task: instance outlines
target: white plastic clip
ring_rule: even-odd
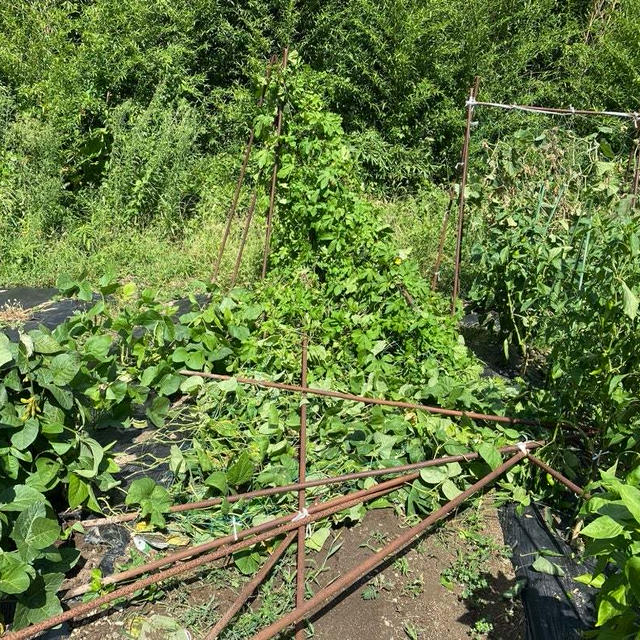
[[[575,108],[571,105],[569,105],[569,109],[573,115],[574,113],[575,115]]]
[[[238,539],[237,532],[237,523],[235,517],[236,516],[232,516],[232,524],[234,540],[235,541],[239,540]]]
[[[528,455],[528,450],[526,446],[526,442],[518,442],[517,445],[516,445],[520,452],[524,454],[524,455]]]
[[[308,517],[309,513],[306,507],[301,511],[298,511],[297,515],[293,517],[292,522],[296,522]]]
[[[474,96],[473,92],[472,92],[466,102],[466,106],[468,107],[472,107],[477,103]]]

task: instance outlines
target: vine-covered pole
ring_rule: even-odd
[[[297,607],[292,611],[267,627],[255,635],[252,640],[269,640],[288,627],[311,614],[336,597],[379,566],[387,558],[399,552],[434,524],[456,509],[470,497],[488,485],[527,456],[526,451],[520,451],[453,499],[434,512],[417,525],[409,529],[371,556],[343,575],[327,587],[318,592],[301,607]]]
[[[451,315],[455,314],[457,299],[459,294],[460,280],[460,270],[462,239],[464,222],[465,194],[468,171],[469,149],[473,112],[476,97],[478,93],[479,77],[476,77],[474,84],[470,91],[470,95],[466,104],[467,112],[465,133],[463,145],[461,165],[462,164],[460,185],[459,190],[459,199],[455,254],[454,259],[454,275],[451,306]]]
[[[282,128],[283,113],[282,104],[279,104],[277,115],[276,128],[276,135],[274,151],[274,163],[272,172],[269,201],[269,207],[267,217],[265,239],[261,277],[264,279],[266,274],[270,245],[273,215],[277,182],[278,164],[278,146]],[[288,47],[283,50],[282,68],[283,72],[286,70],[288,59]]]
[[[253,144],[255,132],[254,126],[252,126],[246,146],[240,171],[228,213],[226,223],[212,277],[210,282],[214,282],[217,280],[222,259],[237,206],[249,159]],[[267,65],[266,76],[266,81],[261,90],[258,102],[258,109],[262,106],[267,89],[269,85],[272,67],[277,61],[277,56],[273,55]]]
[[[300,526],[297,533],[296,580],[296,607],[300,607],[304,604],[305,596],[305,549],[306,527]],[[306,479],[306,447],[307,403],[306,394],[302,393],[300,411],[299,458],[299,467],[298,480],[302,485]],[[301,385],[304,389],[307,385],[307,366],[308,338],[304,335],[302,344]],[[303,517],[307,514],[305,489],[301,488],[298,492],[298,516]],[[296,628],[295,635],[295,640],[304,640],[306,635],[303,623],[299,622]]]

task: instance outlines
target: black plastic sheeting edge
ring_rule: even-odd
[[[549,529],[546,524],[540,507],[533,505],[526,507],[521,517],[517,514],[514,504],[509,504],[498,510],[505,543],[513,550],[512,561],[517,579],[526,581],[521,594],[525,615],[525,640],[571,640],[581,638],[584,631],[593,628],[594,620],[593,602],[596,591],[574,580],[576,576],[590,571],[589,567],[577,562],[570,547]],[[561,554],[561,556],[547,556],[548,560],[564,569],[565,576],[554,576],[534,571],[531,567],[542,549]]]

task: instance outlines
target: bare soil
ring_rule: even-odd
[[[473,549],[473,544],[461,534],[466,526],[463,514],[449,521],[398,556],[387,561],[378,572],[371,575],[312,617],[313,638],[317,640],[359,640],[363,639],[390,640],[410,639],[431,640],[462,640],[487,638],[517,640],[523,637],[524,622],[520,602],[506,600],[502,594],[516,583],[511,562],[499,553],[492,554],[484,569],[489,586],[470,600],[462,599],[462,586],[444,587],[440,580],[441,572],[452,565],[458,551],[465,552]],[[108,611],[76,623],[71,635],[73,639],[96,640],[115,640],[136,637],[135,624],[156,613],[184,619],[185,607],[196,613],[191,619],[198,619],[197,612],[214,602],[212,622],[232,603],[243,583],[234,571],[217,580],[211,581],[211,568],[205,568],[201,573],[172,584],[157,601]],[[331,544],[330,538],[318,554],[308,553],[309,574],[320,565],[325,567],[310,586],[316,592],[356,565],[396,536],[407,526],[391,509],[369,511],[361,524],[353,527],[342,527],[335,532],[341,549],[326,560]],[[496,511],[486,497],[482,509],[483,535],[491,538],[499,547],[504,544]],[[488,635],[473,628],[482,619],[494,625]],[[191,628],[192,637],[197,640],[203,635]],[[259,595],[252,607],[259,607],[262,599]],[[218,574],[224,576],[223,565],[218,565]],[[89,562],[95,566],[95,555]]]

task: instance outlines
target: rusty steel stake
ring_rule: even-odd
[[[225,227],[213,273],[210,281],[215,282],[218,276],[221,263],[239,198],[253,144],[255,131],[252,125],[246,146],[240,171],[230,207],[228,213]],[[262,87],[258,103],[258,109],[262,106],[269,83],[270,79],[272,65],[276,62],[277,58],[274,54],[271,58],[267,66],[266,77],[266,84]]]
[[[214,552],[177,565],[132,583],[114,591],[103,595],[36,624],[3,636],[3,640],[24,640],[63,623],[87,614],[118,599],[131,596],[139,590],[207,564],[246,548],[273,538],[339,512],[365,501],[376,499],[394,490],[398,485],[392,486],[390,482],[343,497],[339,500],[333,501],[333,506],[327,508],[329,503],[315,505],[319,510],[301,520],[294,520],[289,516],[282,525],[270,528],[266,532],[241,541]],[[232,536],[230,542],[235,541]],[[259,525],[256,530],[264,525]]]
[[[634,122],[636,133],[634,156],[634,171],[632,185],[631,209],[635,208],[640,184],[640,118],[636,115]]]
[[[205,640],[215,640],[233,618],[242,608],[262,583],[276,563],[280,559],[297,535],[297,531],[291,531],[280,543],[276,549],[271,554],[254,577],[246,584],[234,602],[215,625],[205,638]]]
[[[348,572],[339,577],[336,581],[305,602],[302,607],[297,607],[291,612],[270,625],[255,635],[251,640],[269,640],[288,627],[311,614],[346,590],[381,564],[386,558],[399,552],[432,525],[458,507],[471,496],[482,489],[528,455],[521,451],[509,459],[487,475],[430,515],[417,525],[409,529],[395,539],[390,543]]]
[[[254,188],[252,195],[252,199],[248,210],[246,218],[240,245],[234,266],[234,268],[231,283],[231,289],[235,286],[241,262],[244,249],[247,239],[252,219],[255,209],[257,197],[257,184]]]
[[[548,473],[567,487],[579,496],[589,497],[582,488],[577,485],[567,478],[562,474],[538,458],[530,454],[529,457],[530,461]]]
[[[471,90],[469,99],[467,102],[467,112],[465,133],[462,154],[462,168],[460,185],[458,215],[455,255],[454,260],[454,276],[451,307],[451,315],[455,315],[457,299],[459,294],[459,285],[461,254],[462,241],[464,221],[465,193],[468,171],[469,149],[473,112],[473,104],[477,96],[479,83],[479,78],[476,77],[474,85]]]
[[[227,380],[234,379],[239,383],[294,392],[341,399],[367,404],[379,405],[407,409],[420,410],[435,414],[444,415],[450,417],[465,417],[470,419],[483,420],[504,423],[537,426],[538,422],[524,419],[465,411],[448,409],[427,405],[360,396],[346,393],[316,388],[303,387],[296,385],[222,374],[194,371],[183,369],[177,373],[188,376],[195,376],[217,380]]]
[[[431,286],[432,291],[436,290],[440,275],[440,271],[446,237],[446,233],[454,198],[454,193],[451,192],[448,204],[445,213],[442,224],[439,241],[437,257],[433,270]]]
[[[379,469],[373,469],[336,476],[321,478],[304,482],[255,490],[249,492],[199,501],[170,506],[169,513],[181,513],[191,510],[204,509],[219,505],[225,502],[232,503],[262,497],[297,491],[301,489],[305,489],[347,482],[354,480],[413,471],[434,466],[438,466],[454,462],[467,462],[478,458],[479,454],[475,452],[470,452],[464,454],[449,456],[403,465]],[[130,512],[111,516],[81,521],[81,525],[86,528],[117,523],[131,522],[139,516],[139,512]],[[514,444],[499,449],[499,453],[513,453],[519,450]],[[543,445],[543,442],[528,441],[526,445],[528,449],[534,449]]]
[[[267,265],[270,248],[270,243],[272,228],[272,222],[277,182],[278,164],[277,154],[278,152],[279,139],[281,134],[283,114],[282,105],[279,105],[277,114],[276,133],[276,138],[274,148],[274,163],[272,173],[269,202],[269,209],[268,209],[262,269],[261,276],[263,280],[266,275]],[[283,73],[286,69],[288,60],[288,47],[283,50],[283,60],[282,65]]]
[[[297,532],[296,579],[296,607],[302,606],[305,599],[305,549],[306,527],[300,526]],[[299,458],[299,481],[302,485],[306,480],[306,431],[307,413],[306,394],[303,393],[301,398],[300,413]],[[307,386],[307,356],[308,340],[305,334],[302,345],[302,361],[301,384],[303,388]],[[306,513],[306,497],[304,487],[298,491],[298,511],[301,516]],[[294,640],[304,640],[305,634],[303,623],[299,622],[296,628]]]

